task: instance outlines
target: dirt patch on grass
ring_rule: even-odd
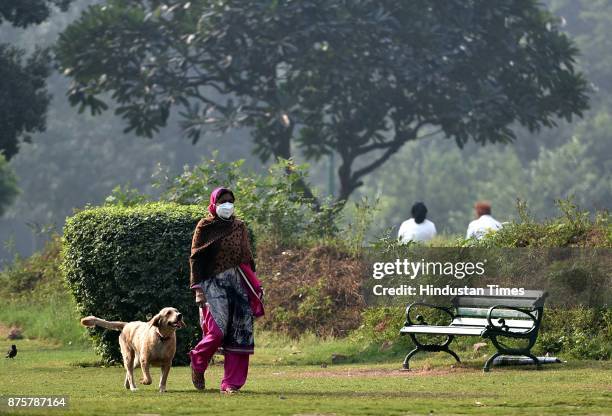
[[[324,378],[328,377],[345,378],[354,378],[352,377],[365,378],[396,377],[433,376],[437,376],[450,374],[473,373],[480,371],[473,368],[457,366],[459,367],[442,368],[438,369],[412,369],[409,371],[405,371],[398,369],[359,369],[351,368],[339,369],[331,368],[318,370],[308,371],[297,373],[298,377],[311,378]]]

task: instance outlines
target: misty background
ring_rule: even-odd
[[[533,134],[520,130],[516,142],[508,145],[489,144],[482,146],[471,143],[460,150],[454,141],[435,136],[406,145],[384,165],[366,178],[365,185],[351,196],[351,202],[367,197],[372,210],[372,235],[399,224],[410,216],[411,204],[423,200],[429,209],[429,216],[441,233],[462,235],[472,217],[472,205],[477,199],[491,200],[494,217],[505,222],[516,217],[516,198],[525,200],[534,216],[543,219],[556,213],[555,199],[572,197],[578,205],[593,212],[612,207],[612,121],[609,110],[612,103],[612,3],[605,1],[579,0],[550,0],[543,3],[566,22],[564,28],[580,49],[579,65],[592,85],[591,108],[583,119],[570,124],[560,121],[558,127]],[[48,80],[48,91],[54,96],[48,110],[46,132],[33,135],[31,143],[22,143],[19,152],[8,164],[18,178],[19,196],[0,220],[0,265],[17,254],[27,256],[41,247],[52,231],[60,232],[66,217],[71,215],[74,208],[101,204],[117,185],[128,185],[150,195],[159,191],[152,187],[152,175],[179,175],[185,165],[193,165],[210,158],[216,149],[220,160],[246,159],[246,168],[262,172],[267,166],[252,154],[253,144],[246,130],[233,130],[224,135],[211,133],[194,145],[180,131],[177,117],[172,118],[166,127],[151,140],[122,132],[126,125],[109,110],[102,115],[93,117],[69,105],[65,95],[70,81],[56,71]],[[25,29],[16,29],[7,24],[0,26],[0,40],[32,51],[35,46],[52,46],[60,32],[94,1],[78,0],[65,12],[55,12],[45,23]],[[311,182],[323,196],[336,190],[329,188],[329,160],[311,163]],[[306,161],[298,155],[297,162]],[[346,213],[350,220],[350,205]]]

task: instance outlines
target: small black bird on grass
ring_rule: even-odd
[[[17,354],[17,350],[16,345],[13,344],[9,349],[5,358],[14,358]]]

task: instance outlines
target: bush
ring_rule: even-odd
[[[205,213],[205,207],[153,203],[133,207],[111,206],[83,210],[67,220],[63,240],[63,267],[66,279],[82,316],[95,315],[104,319],[125,321],[148,320],[162,308],[168,306],[177,307],[183,314],[188,327],[177,332],[177,352],[174,359],[177,364],[188,362],[187,351],[199,338],[199,317],[189,286],[189,257],[192,234],[198,221]],[[108,361],[122,362],[118,341],[118,332],[96,328],[91,331],[97,351]]]
[[[604,360],[612,358],[612,308],[597,308],[577,307],[570,309],[550,308],[545,310],[542,326],[542,331],[535,348],[542,353],[564,353],[576,358]]]
[[[78,322],[79,317],[71,295],[65,291],[57,292],[43,296],[34,292],[31,297],[24,296],[5,302],[0,310],[0,322],[10,327],[15,327],[22,331],[22,335],[30,339],[44,339],[69,345],[87,345],[87,340],[84,328]]]
[[[236,197],[236,210],[243,219],[252,226],[256,234],[277,245],[296,245],[308,240],[316,240],[337,235],[339,231],[340,213],[341,206],[326,200],[318,202],[304,194],[304,184],[308,182],[307,165],[296,165],[293,161],[280,159],[268,169],[267,174],[262,175],[243,170],[244,159],[231,162],[222,162],[212,159],[192,168],[186,168],[182,175],[171,179],[165,177],[154,185],[163,189],[160,200],[181,204],[208,204],[209,196],[213,189],[219,186],[225,186],[232,189]],[[118,201],[126,200],[126,194],[117,193],[112,200]],[[127,195],[129,204],[137,195]]]
[[[257,270],[266,290],[266,317],[260,322],[264,329],[282,332],[296,339],[309,331],[318,336],[343,336],[359,326],[360,314],[364,307],[360,286],[365,268],[363,262],[334,247],[317,246],[309,248],[299,248],[284,250],[262,245],[258,255],[260,259]]]
[[[405,312],[405,307],[369,307],[364,310],[361,316],[362,320],[362,324],[357,330],[352,333],[352,338],[366,343],[373,343],[379,345],[386,343],[399,343],[407,347],[413,344],[408,336],[399,336],[399,330],[404,324],[406,319]]]
[[[66,344],[85,343],[85,332],[78,322],[78,315],[72,297],[68,292],[60,270],[61,262],[60,250],[61,242],[59,236],[55,235],[47,243],[41,252],[36,253],[25,259],[18,257],[0,273],[0,299],[4,300],[0,311],[0,322],[7,325],[17,327],[23,331],[23,335],[29,338],[43,338],[62,342]]]
[[[597,212],[593,220],[591,213],[578,208],[571,199],[555,201],[562,214],[557,217],[548,219],[542,222],[537,222],[529,213],[525,201],[517,201],[517,209],[519,216],[519,221],[509,223],[496,232],[489,234],[480,240],[476,244],[485,247],[501,247],[505,248],[522,247],[575,247],[612,248],[612,224],[608,212],[604,211]],[[470,245],[475,244],[474,240],[466,240],[465,244]]]
[[[28,296],[60,292],[63,287],[60,266],[61,262],[60,257],[61,241],[59,236],[54,235],[46,244],[42,251],[35,253],[28,258],[23,258],[16,256],[13,262],[6,267],[0,274],[0,296],[3,298],[13,298],[25,295]]]

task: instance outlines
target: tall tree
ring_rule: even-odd
[[[24,50],[4,43],[0,43],[0,151],[8,160],[18,152],[19,139],[29,140],[28,134],[44,131],[46,122],[46,115],[49,99],[45,82],[50,73],[50,58],[48,53],[42,49],[38,49],[26,59]],[[72,0],[3,0],[0,4],[0,24],[5,21],[16,27],[24,28],[33,24],[39,24],[48,18],[54,6],[66,9]]]
[[[29,142],[30,138],[25,134],[45,131],[46,113],[50,98],[47,92],[45,81],[50,71],[48,53],[38,50],[28,58],[24,60],[24,50],[5,44],[0,44],[0,150],[8,160],[18,152],[20,137]]]
[[[175,1],[139,0],[128,2],[110,0],[91,8],[61,35],[57,51],[61,69],[75,80],[68,94],[72,103],[97,113],[108,107],[104,100],[109,92],[118,105],[116,112],[128,122],[126,130],[150,137],[165,125],[173,107],[180,108],[187,135],[196,142],[206,126],[226,129],[235,126],[251,127],[260,158],[290,157],[296,145],[311,159],[336,151],[341,159],[339,200],[345,201],[362,183],[362,178],[383,164],[406,143],[437,130],[461,146],[471,139],[480,143],[513,141],[512,125],[521,125],[533,131],[552,126],[558,116],[569,120],[587,108],[587,87],[583,76],[574,70],[575,46],[558,28],[558,21],[534,0],[413,1],[371,0],[281,0]]]

